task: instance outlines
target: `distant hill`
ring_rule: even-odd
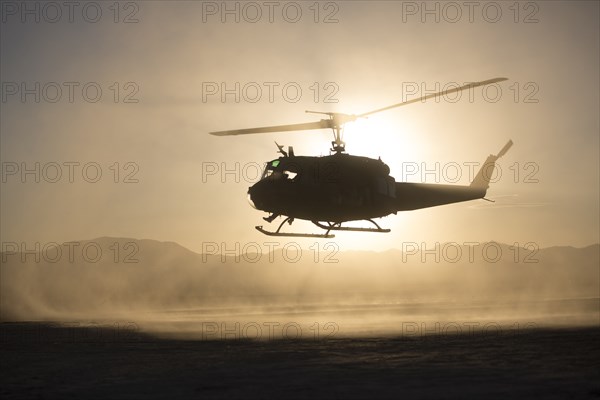
[[[41,318],[73,314],[97,315],[106,312],[210,306],[324,303],[428,301],[462,301],[472,299],[499,301],[532,301],[557,298],[599,298],[600,244],[582,248],[554,247],[536,250],[533,246],[524,248],[490,242],[475,246],[448,244],[440,244],[434,249],[423,249],[418,246],[404,246],[405,251],[391,250],[381,253],[364,251],[335,252],[335,246],[324,242],[319,244],[319,249],[301,249],[292,242],[270,249],[264,245],[240,245],[237,252],[233,243],[221,256],[220,246],[206,246],[206,254],[198,254],[172,242],[103,237],[97,239],[66,243],[56,247],[48,246],[39,248],[39,252],[20,252],[18,243],[1,253],[0,310],[2,320]]]

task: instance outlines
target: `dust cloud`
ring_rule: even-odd
[[[280,247],[268,253],[227,254],[197,254],[171,242],[114,238],[101,238],[52,246],[21,249],[18,243],[3,248],[1,271],[1,321],[57,321],[91,323],[121,321],[162,336],[201,338],[248,338],[398,335],[418,335],[485,331],[502,332],[541,326],[584,326],[598,324],[599,245],[582,248],[558,247],[542,249],[518,247],[491,242],[475,246],[442,244],[430,248],[408,247],[404,251],[320,253],[294,246],[294,252],[284,253]]]

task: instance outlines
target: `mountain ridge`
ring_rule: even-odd
[[[56,242],[50,242],[63,246],[68,243],[100,243],[113,242],[124,243],[135,242],[151,244],[157,244],[166,246],[177,247],[187,252],[202,256],[219,256],[223,253],[214,254],[199,252],[188,248],[174,241],[166,241],[155,239],[126,237],[110,236],[101,236],[90,239],[72,240],[60,243]],[[503,248],[509,248],[515,245],[492,240],[487,241],[467,242],[465,241],[461,243],[449,241],[441,242],[402,242],[406,244],[416,244],[420,247],[424,243],[427,250],[434,249],[435,246],[457,245],[461,247],[469,247],[468,244],[476,242],[476,246],[484,246],[488,244],[496,244]],[[580,247],[569,245],[556,245],[545,247],[538,247],[538,251],[547,250],[585,250],[598,249],[600,252],[600,243],[594,243]],[[340,252],[347,253],[370,254],[380,255],[392,252],[404,252],[399,248],[390,248],[388,249],[379,251],[373,250],[340,250]],[[522,248],[527,243],[519,243],[518,247]],[[335,241],[328,241],[322,243],[335,243]],[[6,243],[24,243],[22,242],[3,242]],[[311,251],[308,247],[301,250]],[[0,255],[7,252],[0,251]],[[214,243],[221,244],[221,242],[209,242]],[[292,241],[290,243],[296,243]]]

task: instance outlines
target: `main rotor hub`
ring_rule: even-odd
[[[311,113],[327,115],[329,116],[329,120],[321,120],[323,121],[327,121],[329,126],[333,132],[334,139],[332,142],[332,146],[331,151],[339,154],[345,151],[345,143],[342,139],[343,133],[343,127],[345,123],[353,121],[357,119],[357,116],[342,113],[330,112],[326,112],[312,111],[306,110],[306,113]]]

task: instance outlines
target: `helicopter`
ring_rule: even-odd
[[[383,228],[373,220],[403,211],[407,211],[479,199],[489,200],[485,198],[495,166],[495,162],[507,152],[514,143],[510,139],[496,155],[489,155],[469,185],[458,185],[398,182],[390,175],[390,168],[382,160],[347,154],[343,138],[343,128],[346,123],[394,108],[418,102],[423,102],[430,98],[503,81],[509,78],[494,78],[483,81],[475,82],[370,111],[358,115],[333,112],[305,111],[309,113],[326,115],[327,117],[315,122],[211,132],[214,136],[230,136],[262,133],[330,129],[334,132],[329,156],[296,156],[291,145],[286,152],[284,147],[275,142],[281,156],[266,163],[261,179],[248,189],[248,199],[252,207],[271,214],[262,218],[269,224],[279,217],[285,217],[275,231],[269,231],[260,226],[254,227],[261,233],[271,236],[333,238],[332,231],[370,232],[387,233],[392,230]],[[326,233],[297,233],[280,231],[286,222],[291,225],[295,219],[310,221]],[[367,221],[374,227],[354,227],[341,225],[351,221]]]

